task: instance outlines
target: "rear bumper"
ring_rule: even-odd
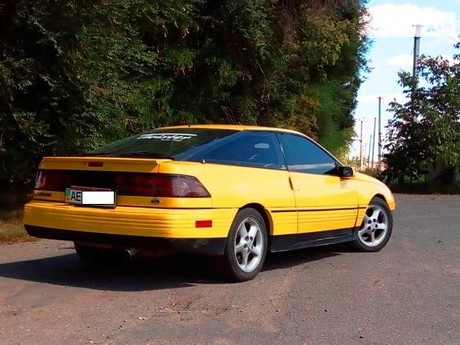
[[[205,246],[216,242],[218,247],[225,242],[232,222],[236,214],[237,209],[170,209],[118,206],[113,209],[107,209],[75,206],[57,202],[33,200],[24,206],[24,222],[27,232],[33,236],[52,239],[60,239],[91,243],[102,243],[126,245],[134,244],[144,247],[162,245],[171,246],[179,250],[181,246],[195,252],[206,252]],[[203,228],[197,227],[195,222],[201,220],[212,220],[212,226]]]
[[[98,233],[93,233],[78,231],[73,231],[40,227],[37,226],[25,225],[25,228],[28,234],[35,237],[50,239],[65,240],[83,243],[110,245],[126,248],[135,248],[153,250],[172,250],[187,253],[198,253],[208,255],[223,255],[226,238],[183,239],[164,238],[106,234]]]

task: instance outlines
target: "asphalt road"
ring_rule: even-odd
[[[70,243],[44,240],[31,243],[0,245],[0,344],[24,344],[68,345],[91,344],[373,344],[453,344],[460,345],[460,196],[419,196],[397,195],[398,209],[395,215],[394,234],[387,247],[378,253],[355,253],[340,247],[319,248],[270,256],[265,268],[253,282],[229,284],[213,280],[208,269],[209,263],[201,258],[179,257],[146,260],[117,269],[90,269],[80,262]]]

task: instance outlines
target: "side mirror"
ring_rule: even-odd
[[[353,177],[354,175],[354,171],[352,167],[342,166],[338,166],[340,167],[337,167],[338,172],[338,176],[342,178],[346,178]]]

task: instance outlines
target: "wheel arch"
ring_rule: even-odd
[[[252,208],[259,212],[263,219],[264,220],[267,231],[267,235],[269,236],[269,240],[273,233],[273,221],[269,213],[266,208],[262,205],[258,203],[249,203],[251,204],[247,204],[240,208],[240,210],[247,208]]]
[[[369,200],[368,204],[370,204],[370,203],[373,198],[377,198],[381,199],[388,204],[387,200],[383,194],[378,193],[376,194]]]

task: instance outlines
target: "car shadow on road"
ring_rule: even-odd
[[[268,255],[264,266],[263,271],[268,271],[278,269],[292,268],[296,266],[340,255],[343,252],[348,251],[346,247],[335,245],[333,246],[326,246],[316,247],[285,252],[276,253],[272,253]]]
[[[228,284],[225,280],[219,279],[216,271],[215,258],[206,257],[197,255],[175,255],[155,258],[134,260],[125,264],[117,266],[91,267],[84,264],[75,253],[61,255],[39,259],[5,263],[0,263],[0,277],[23,280],[56,285],[80,287],[99,290],[128,291],[140,291],[177,288],[205,284]],[[263,271],[268,271],[293,267],[334,256],[341,255],[331,247],[321,247],[304,250],[272,254],[268,256]]]
[[[0,277],[31,281],[56,285],[80,287],[99,290],[130,291],[138,291],[184,287],[208,282],[211,278],[204,268],[204,258],[183,256],[173,256],[130,262],[116,266],[88,266],[74,253],[39,259],[5,263],[0,264]]]

